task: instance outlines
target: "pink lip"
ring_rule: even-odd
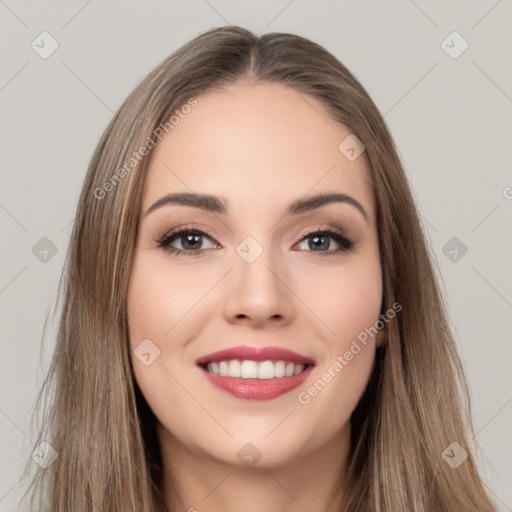
[[[267,400],[275,398],[294,389],[303,383],[309,376],[315,363],[313,360],[292,351],[276,347],[257,348],[246,346],[240,346],[212,353],[197,359],[196,363],[201,369],[212,384],[238,398],[253,400]],[[206,363],[234,360],[232,359],[260,361],[285,361],[309,366],[298,375],[269,379],[241,378],[222,376],[207,372]]]
[[[316,363],[311,359],[291,351],[277,347],[272,347],[258,348],[246,346],[238,346],[213,353],[202,357],[196,360],[196,365],[203,365],[212,362],[217,362],[235,359],[243,360],[264,361],[271,360],[276,361],[280,360],[296,364],[313,365]]]
[[[269,379],[241,378],[222,376],[210,373],[205,369],[201,367],[201,371],[205,373],[210,382],[217,387],[227,392],[240,399],[259,400],[270,400],[290,391],[299,386],[307,379],[311,372],[313,367],[309,366],[300,374],[289,377],[285,377]]]

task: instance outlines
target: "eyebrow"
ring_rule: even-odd
[[[224,201],[217,197],[209,194],[190,193],[170,193],[157,200],[147,211],[145,216],[164,205],[173,204],[198,208],[202,210],[214,213],[223,214],[227,214],[227,207]],[[348,195],[340,193],[328,193],[297,199],[291,203],[285,213],[285,215],[295,215],[316,209],[331,203],[345,203],[353,206],[358,209],[365,219],[369,221],[368,214],[362,205],[355,199]]]

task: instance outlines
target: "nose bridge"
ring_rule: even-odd
[[[261,323],[273,318],[290,319],[292,312],[292,299],[290,292],[285,285],[286,276],[279,270],[283,268],[270,244],[270,236],[265,237],[265,241],[261,244],[255,237],[247,236],[235,249],[234,267],[229,278],[229,291],[225,306],[225,313],[228,319],[245,317],[254,322]]]

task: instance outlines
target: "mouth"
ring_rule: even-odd
[[[254,378],[262,380],[289,377],[300,374],[307,369],[310,365],[296,364],[295,363],[281,360],[277,361],[268,360],[260,362],[252,360],[241,360],[234,359],[198,365],[211,374],[244,379]]]
[[[207,355],[196,360],[196,364],[203,372],[211,383],[218,388],[238,398],[254,400],[270,400],[290,391],[303,383],[310,373],[315,364],[314,360],[288,350],[275,347],[258,348],[241,346]]]

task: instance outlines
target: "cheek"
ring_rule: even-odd
[[[214,276],[205,274],[201,272],[183,272],[175,271],[170,274],[165,264],[160,260],[152,258],[141,259],[134,263],[128,295],[128,314],[131,344],[133,348],[144,339],[149,338],[163,351],[173,338],[174,330],[182,319],[186,319],[188,323],[193,318],[195,305],[208,291],[215,282]]]
[[[331,355],[345,351],[357,336],[376,323],[379,318],[382,299],[382,282],[380,261],[377,254],[361,258],[355,257],[345,265],[335,267],[317,268],[314,272],[302,272],[297,280],[297,287],[301,297],[305,298],[304,302],[318,320],[318,324],[323,334],[322,339],[328,344]]]
[[[205,277],[197,274],[178,272],[169,272],[165,261],[160,258],[155,258],[150,255],[138,255],[133,266],[128,293],[127,302],[128,320],[132,362],[136,381],[148,404],[161,422],[170,425],[177,422],[169,411],[178,410],[186,410],[190,405],[190,398],[180,385],[182,379],[175,370],[183,358],[183,348],[186,338],[183,334],[182,327],[191,320],[194,310],[194,306],[206,291]],[[142,341],[151,340],[149,352],[155,350],[158,355],[148,366],[136,355],[141,352],[138,348]],[[194,391],[188,383],[187,389]]]
[[[180,393],[181,386],[173,379],[174,375],[181,381],[184,376],[177,374],[184,368],[188,369],[191,362],[188,348],[190,340],[199,336],[207,317],[213,313],[206,305],[208,300],[203,300],[226,271],[222,269],[213,271],[206,266],[196,266],[193,271],[178,268],[169,263],[159,254],[146,254],[142,252],[137,254],[133,265],[127,297],[127,307],[131,353],[136,380],[151,407],[156,411],[165,410],[174,403],[175,407],[183,407],[190,398],[186,393]],[[137,355],[141,353],[150,352],[150,362],[154,353],[159,355],[148,365]],[[196,382],[188,382],[187,389],[193,389]],[[148,347],[142,350],[137,347]]]
[[[335,274],[325,272],[303,281],[304,285],[316,292],[308,294],[315,313],[321,321],[321,331],[325,333],[321,338],[324,343],[323,354],[315,371],[315,378],[308,382],[308,386],[300,389],[297,398],[309,417],[322,418],[320,427],[325,435],[333,435],[339,427],[348,421],[367,385],[374,363],[377,330],[375,326],[379,319],[382,297],[382,283],[380,262],[377,257],[362,261],[336,269]]]

